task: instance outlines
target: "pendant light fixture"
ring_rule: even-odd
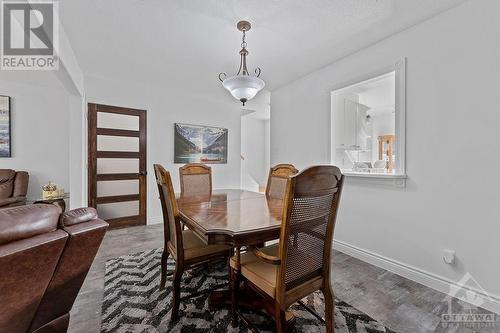
[[[245,40],[246,34],[251,28],[250,22],[246,21],[241,21],[237,23],[237,29],[243,33],[241,46],[242,48],[239,52],[241,58],[239,70],[235,76],[227,77],[226,73],[219,73],[219,79],[222,83],[223,87],[229,91],[233,97],[241,101],[244,106],[247,101],[252,99],[265,86],[265,82],[261,79],[259,77],[261,73],[261,69],[257,67],[255,70],[255,76],[249,74],[246,62],[246,58],[249,52],[246,48],[247,44]]]

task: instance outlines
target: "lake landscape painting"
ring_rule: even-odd
[[[216,164],[227,164],[227,159],[228,133],[228,129],[215,127],[204,126],[184,124],[175,123],[174,163],[193,163]]]
[[[10,119],[10,97],[6,96],[0,96],[0,157],[11,157],[11,135],[10,130],[11,132]]]

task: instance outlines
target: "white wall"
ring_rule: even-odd
[[[70,209],[87,206],[88,201],[87,194],[87,157],[86,153],[87,147],[86,119],[85,114],[86,112],[85,97],[71,95],[69,99],[69,143],[70,147],[69,156],[70,197],[69,204]]]
[[[36,73],[24,74],[3,73],[0,82],[0,94],[11,96],[11,122],[12,158],[0,158],[0,168],[9,168],[28,171],[30,175],[28,198],[37,199],[41,197],[41,186],[52,180],[69,192],[69,144],[68,140],[69,134],[69,97],[64,88],[54,81],[55,77],[50,73]],[[16,79],[6,81],[5,76]]]
[[[228,164],[212,164],[213,182],[213,188],[240,188],[240,125],[241,111],[237,101],[230,99],[220,99],[165,91],[164,87],[158,87],[129,83],[112,81],[101,78],[86,76],[85,81],[87,102],[113,105],[147,110],[148,140],[148,223],[162,223],[161,210],[153,169],[153,163],[159,163],[172,173],[174,189],[179,192],[178,170],[181,164],[173,164],[174,152],[174,122],[184,123],[228,128]]]
[[[495,297],[496,310],[500,312],[500,267],[498,263],[500,226],[498,209],[500,176],[500,141],[497,137],[500,114],[497,109],[500,104],[500,65],[500,27],[498,19],[500,15],[500,2],[495,0],[473,0],[351,55],[272,92],[271,142],[271,163],[290,162],[301,168],[314,164],[329,162],[330,114],[330,91],[343,83],[384,67],[402,57],[407,57],[407,186],[403,188],[349,178],[346,183],[335,238],[344,248],[381,264],[387,259],[386,265],[431,286],[442,289],[451,281],[457,281],[468,271],[484,289]],[[443,263],[442,251],[446,248],[457,250],[458,262],[454,267]]]
[[[264,155],[265,153],[264,160],[264,166],[266,170],[267,174],[271,165],[270,162],[270,152],[271,146],[270,148],[271,137],[270,128],[271,124],[271,120],[267,119],[264,124],[265,128],[265,150]]]
[[[264,186],[267,181],[267,175],[269,167],[267,163],[266,154],[268,152],[267,145],[266,135],[268,120],[254,119],[248,116],[243,116],[241,119],[241,155],[245,158],[241,162],[241,188],[252,191],[258,191],[260,186]]]

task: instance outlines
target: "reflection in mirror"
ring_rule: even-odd
[[[395,174],[396,157],[396,71],[390,72],[343,88],[332,91],[332,162],[337,165],[345,172],[383,174]]]

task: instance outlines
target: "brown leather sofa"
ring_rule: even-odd
[[[54,205],[36,204],[0,210],[0,332],[19,333],[33,332],[40,333],[53,333],[66,332],[69,324],[69,313],[93,261],[108,226],[106,222],[98,218],[94,208],[81,208],[61,214],[60,208]]]
[[[24,205],[26,202],[27,188],[28,190],[29,173],[22,171],[17,172],[11,169],[0,169],[0,208],[10,207]]]

